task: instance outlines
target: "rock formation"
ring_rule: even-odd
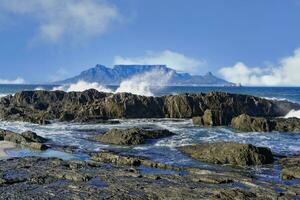
[[[279,162],[282,167],[281,177],[284,179],[291,179],[300,178],[300,157],[287,157],[289,158],[284,158],[279,161]]]
[[[250,144],[241,144],[233,142],[217,142],[219,143],[205,144],[201,144],[185,146],[177,148],[184,153],[188,154],[193,158],[201,161],[218,164],[226,164],[244,166],[269,164],[273,162],[273,156],[271,151],[269,148],[261,147],[256,147]]]
[[[287,118],[289,119],[281,118],[272,118],[256,117],[252,117],[248,115],[244,114],[241,115],[232,119],[231,127],[232,125],[232,127],[241,131],[250,132],[270,132],[274,131],[285,132],[291,132],[300,131],[300,119],[296,118]]]
[[[52,120],[87,122],[95,120],[100,120],[122,118],[190,118],[203,115],[209,109],[213,119],[218,119],[216,125],[229,125],[233,117],[235,117],[245,113],[251,116],[272,117],[284,116],[292,109],[300,109],[300,105],[284,101],[278,101],[268,100],[248,95],[234,94],[216,92],[195,94],[187,94],[171,95],[159,97],[147,97],[124,93],[110,94],[112,93],[103,93],[92,89],[82,92],[71,92],[67,93],[62,91],[25,91],[17,93],[13,96],[8,96],[0,99],[0,119],[5,120],[14,120],[45,124]]]
[[[165,137],[174,135],[175,134],[167,130],[148,130],[136,128],[128,128],[126,129],[112,129],[102,135],[98,135],[92,138],[93,139],[100,142],[109,144],[122,145],[137,145],[144,144],[146,139],[157,139]]]
[[[19,134],[11,131],[5,130],[0,129],[0,140],[3,140],[13,142],[20,145],[24,146],[31,149],[38,150],[44,150],[48,148],[47,145],[43,144],[44,143],[48,140],[44,138],[39,136],[35,133],[30,131]]]
[[[66,161],[54,158],[25,157],[27,158],[14,158],[0,162],[0,199],[256,199],[260,200],[271,199],[295,199],[296,195],[287,190],[283,190],[283,185],[275,185],[257,181],[237,173],[231,172],[224,172],[220,173],[212,171],[198,170],[195,172],[181,174],[178,172],[174,174],[167,174],[143,173],[143,171],[133,166],[119,165],[112,164],[109,166],[101,162],[83,161]],[[283,191],[279,193],[278,190]]]

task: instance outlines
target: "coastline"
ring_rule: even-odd
[[[16,144],[11,142],[4,141],[0,141],[0,160],[6,159],[9,158],[8,154],[5,152],[8,150],[16,147]]]

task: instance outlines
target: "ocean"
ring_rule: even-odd
[[[156,161],[179,166],[196,166],[209,169],[214,168],[220,168],[220,166],[204,163],[193,160],[179,152],[176,147],[184,145],[207,142],[228,141],[234,141],[242,143],[250,143],[257,146],[269,147],[275,154],[287,156],[288,155],[300,155],[300,134],[294,133],[281,133],[277,132],[269,133],[239,133],[227,127],[203,128],[193,126],[191,120],[184,119],[180,120],[164,119],[136,119],[132,120],[120,120],[121,124],[89,124],[67,123],[54,123],[50,125],[39,125],[21,122],[10,122],[0,121],[0,128],[17,132],[21,132],[30,130],[35,132],[42,136],[49,138],[56,144],[76,146],[82,150],[73,154],[69,154],[53,150],[49,150],[41,152],[37,152],[21,149],[12,149],[7,152],[12,156],[41,156],[45,157],[52,156],[59,157],[65,159],[79,159],[84,160],[88,159],[88,155],[84,154],[84,150],[97,151],[104,149],[112,149],[123,154],[129,154],[147,157]],[[104,145],[87,139],[92,135],[104,132],[112,128],[126,128],[129,127],[150,127],[167,129],[177,134],[171,137],[158,140],[153,140],[145,145],[129,147],[124,147],[109,145]],[[294,87],[166,87],[159,90],[155,90],[154,94],[158,96],[165,95],[191,92],[195,93],[217,91],[256,95],[264,98],[285,100],[300,103],[300,88]],[[282,181],[279,177],[280,170],[277,164],[267,167],[263,167],[249,168],[258,178],[278,182]],[[5,95],[12,94],[19,91],[26,90],[42,89],[51,90],[57,86],[51,85],[0,85],[0,97]],[[114,91],[114,86],[107,86]]]

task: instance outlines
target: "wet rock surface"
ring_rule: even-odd
[[[14,121],[24,121],[42,124],[46,124],[53,120],[84,122],[96,120],[101,120],[121,118],[190,118],[198,116],[203,116],[206,110],[211,110],[213,119],[217,119],[216,124],[225,125],[230,124],[232,118],[244,113],[253,116],[271,117],[284,116],[292,109],[299,110],[300,106],[297,104],[284,101],[278,101],[268,100],[248,95],[233,94],[217,92],[194,94],[187,94],[171,95],[159,97],[148,97],[135,95],[127,93],[120,93],[116,94],[99,92],[93,89],[82,92],[71,92],[67,93],[62,91],[25,91],[17,93],[13,96],[9,96],[1,98],[0,103],[0,119]]]
[[[125,155],[121,155],[115,152],[109,151],[100,151],[102,152],[92,153],[91,156],[91,160],[107,163],[113,163],[119,165],[139,166],[143,165],[144,166],[148,167],[164,169],[175,170],[182,170],[183,168],[173,166],[164,164],[163,163],[155,162],[145,158],[141,157],[131,156]]]
[[[223,112],[219,110],[214,110],[206,109],[202,117],[194,117],[192,118],[193,122],[194,125],[203,126],[216,126],[227,125],[229,120],[232,118],[232,115],[225,112]]]
[[[167,130],[161,129],[163,130],[151,130],[136,128],[128,128],[126,129],[112,129],[102,135],[98,135],[92,138],[92,139],[103,143],[119,145],[138,145],[143,144],[145,143],[147,139],[157,139],[166,137],[174,135],[175,134]]]
[[[193,158],[201,161],[218,164],[226,164],[242,166],[259,165],[268,164],[273,163],[274,159],[271,151],[269,148],[261,147],[256,147],[250,144],[241,144],[233,142],[219,142],[217,143],[206,143],[194,145],[184,146],[177,148],[181,151],[189,155]]]
[[[232,127],[241,131],[250,132],[269,132],[273,131],[288,132],[300,132],[300,119],[296,118],[286,118],[288,119],[282,118],[270,118],[258,117],[254,117],[244,114],[241,115],[232,119],[231,127],[232,125]]]
[[[291,179],[300,178],[300,157],[287,157],[289,158],[284,158],[279,161],[280,165],[282,166],[282,170],[281,175],[283,179]]]
[[[30,131],[24,132],[20,134],[11,131],[0,129],[0,140],[3,140],[16,143],[17,144],[21,145],[34,150],[44,150],[48,148],[48,146],[44,144],[44,143],[48,140],[44,138],[40,136],[39,136],[35,133]]]
[[[290,196],[288,192],[280,193],[276,193],[273,186],[257,182],[248,177],[244,177],[234,173],[217,173],[212,171],[208,172],[181,174],[144,174],[139,169],[124,165],[108,165],[100,162],[66,161],[54,158],[46,158],[29,157],[25,158],[15,158],[0,162],[0,199],[280,199],[284,197],[288,197],[295,198],[295,196]],[[264,187],[259,187],[259,184],[264,184]]]

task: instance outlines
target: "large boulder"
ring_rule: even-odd
[[[99,92],[92,89],[81,92],[71,92],[67,93],[62,91],[24,91],[0,99],[0,119],[14,121],[25,121],[34,123],[45,124],[50,123],[51,120],[86,122],[97,120],[103,120],[121,118],[191,118],[197,116],[202,117],[205,113],[206,124],[219,125],[229,125],[232,118],[240,115],[244,113],[251,116],[272,117],[285,116],[291,109],[300,110],[300,105],[284,101],[274,101],[248,95],[223,93],[219,92],[192,94],[192,93],[154,97],[141,96],[127,93],[119,93],[115,94]]]
[[[30,131],[26,131],[26,132],[21,133],[21,137],[22,136],[30,141],[39,143],[43,143],[47,142],[47,139],[37,135],[35,132]]]
[[[160,138],[174,135],[175,134],[167,130],[148,130],[136,128],[128,128],[126,129],[112,129],[105,133],[105,134],[94,137],[92,138],[95,140],[103,143],[119,145],[135,145],[144,144],[146,139],[156,139]]]
[[[16,143],[17,144],[19,144],[31,149],[38,150],[44,150],[48,148],[47,145],[43,144],[48,140],[36,134],[36,133],[29,131],[19,134],[11,131],[0,129],[0,140],[3,140]]]
[[[293,179],[297,178],[300,179],[300,157],[287,157],[289,158],[284,158],[279,160],[279,162],[282,168],[281,177],[284,179]]]
[[[241,115],[232,119],[231,126],[236,129],[247,132],[256,132],[254,131],[261,132],[267,132],[273,130],[274,123],[273,125],[271,122],[271,121],[265,118],[261,117],[252,117],[248,115],[244,114]]]
[[[232,127],[241,131],[250,132],[269,132],[273,131],[288,132],[295,132],[300,131],[300,119],[296,118],[286,118],[288,119],[282,118],[270,118],[258,117],[254,117],[244,114],[241,115],[232,119],[231,125]]]
[[[213,110],[207,109],[202,116],[194,117],[192,119],[194,125],[205,126],[219,126],[223,125],[228,124],[228,121],[232,119],[232,115],[229,113],[223,111],[217,110]]]
[[[226,164],[243,166],[258,165],[269,164],[273,162],[273,156],[271,151],[269,148],[261,147],[257,147],[250,144],[241,144],[233,142],[220,142],[216,143],[209,144],[209,143],[193,145],[179,147],[178,149],[183,152],[195,159],[206,162],[218,164]]]

